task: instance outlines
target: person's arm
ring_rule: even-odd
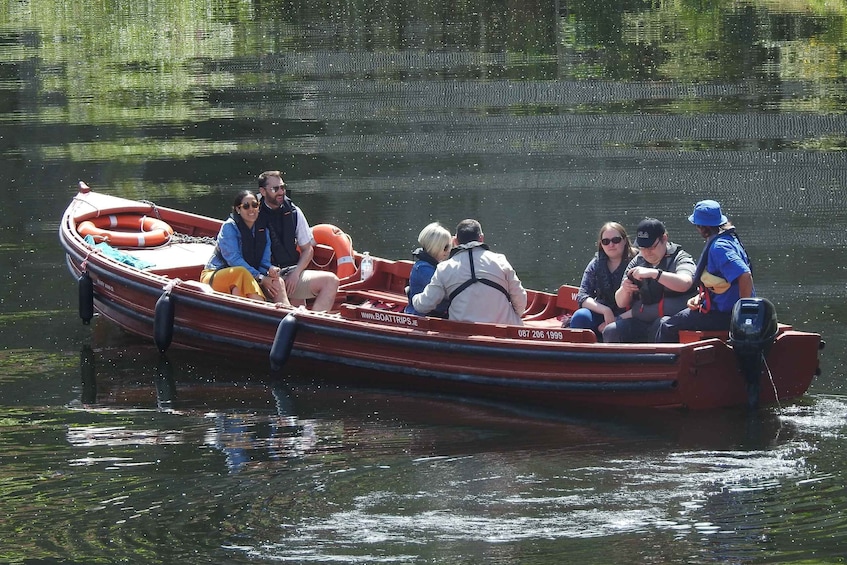
[[[630,308],[634,296],[639,290],[638,286],[630,280],[627,274],[636,269],[635,265],[637,260],[637,256],[627,265],[621,285],[615,293],[615,301],[619,308],[626,309]]]
[[[412,297],[412,305],[415,310],[423,314],[427,314],[436,308],[442,301],[446,294],[446,290],[439,280],[439,272],[437,268],[435,273],[422,292]]]
[[[242,246],[240,233],[234,222],[227,222],[222,227],[218,241],[218,245],[222,255],[228,266],[238,266],[246,268],[255,278],[260,274],[264,274],[254,268],[244,259],[241,246]]]
[[[508,285],[508,289],[512,306],[518,316],[521,317],[525,312],[527,304],[527,293],[513,268],[507,261],[504,271]]]
[[[688,270],[684,270],[677,272],[664,271],[660,269],[644,267],[638,267],[632,270],[633,277],[639,280],[644,280],[653,279],[666,288],[675,292],[684,292],[690,289],[693,283],[693,276]]]
[[[584,271],[577,297],[577,303],[579,307],[585,308],[604,317],[604,323],[609,323],[613,322],[615,317],[612,308],[597,301],[593,296],[597,288],[596,282],[597,278],[596,272],[599,264],[597,256],[589,262]]]
[[[732,242],[725,239],[719,239],[713,247],[713,252],[709,258],[710,264],[717,264],[721,275],[724,279],[731,283],[738,282],[740,298],[748,298],[754,296],[754,287],[753,280],[748,263],[739,252],[738,248]]]
[[[300,256],[294,270],[289,273],[285,278],[286,287],[289,295],[293,295],[297,288],[300,279],[300,275],[307,267],[310,263],[314,254],[313,242],[309,242],[305,244],[300,244]]]
[[[423,291],[426,285],[430,282],[435,271],[436,267],[422,260],[417,260],[413,266],[410,273],[408,292],[408,296],[411,304],[411,298]]]
[[[597,262],[597,257],[595,256],[588,264],[584,270],[576,299],[578,307],[583,307],[585,301],[593,295],[596,288],[596,277],[595,273]]]
[[[583,302],[582,307],[600,315],[603,316],[604,321],[599,329],[602,330],[605,324],[609,324],[615,321],[615,315],[613,309],[597,301],[593,297],[588,297]]]
[[[271,271],[271,248],[270,229],[265,229],[265,235],[266,241],[262,256],[260,263],[260,270],[264,273],[272,274]]]
[[[740,298],[749,298],[753,296],[753,287],[754,289],[752,274],[747,271],[738,277]]]
[[[259,284],[268,298],[276,302],[288,305],[287,294],[283,285],[279,277],[279,268],[271,265],[271,243],[270,230],[267,228],[266,233],[267,242],[261,264],[262,268],[266,270],[267,276],[263,277]]]
[[[293,296],[297,288],[300,278],[301,273],[308,267],[313,257],[315,241],[310,227],[303,212],[297,207],[295,207],[296,221],[296,235],[297,243],[300,249],[300,256],[295,268],[290,274],[285,277],[286,288],[289,296]]]

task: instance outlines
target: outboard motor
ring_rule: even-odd
[[[758,298],[741,298],[733,307],[730,324],[729,341],[733,348],[739,368],[744,376],[747,384],[748,407],[755,410],[758,406],[760,389],[759,380],[763,366],[763,361],[775,339],[778,329],[777,317],[774,305],[768,299]]]

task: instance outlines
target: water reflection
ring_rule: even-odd
[[[305,455],[319,449],[343,448],[360,441],[357,429],[370,423],[383,430],[373,435],[371,448],[378,452],[400,440],[406,452],[416,456],[442,455],[493,450],[500,451],[558,447],[564,443],[582,447],[642,440],[671,444],[680,449],[764,449],[792,440],[796,430],[791,420],[774,411],[723,410],[706,412],[633,410],[629,411],[566,411],[459,396],[343,387],[325,383],[319,376],[246,374],[233,382],[235,367],[219,362],[214,365],[199,364],[189,353],[176,351],[180,361],[174,362],[166,355],[153,355],[151,348],[137,348],[130,367],[125,365],[126,349],[95,352],[85,345],[80,356],[83,404],[92,409],[156,410],[174,417],[211,420],[214,425],[205,431],[203,442],[230,454],[240,462],[230,467],[239,470],[248,460],[265,461]],[[485,428],[483,436],[441,435],[441,427]],[[423,427],[415,436],[395,436],[394,424],[400,422]],[[96,357],[109,368],[108,373],[96,374]]]
[[[235,365],[176,351],[165,365],[153,345],[81,348],[77,373],[90,391],[91,366],[96,380],[96,398],[59,421],[21,416],[31,423],[1,437],[15,445],[30,445],[25,458],[4,467],[15,484],[53,500],[74,501],[49,512],[53,532],[74,524],[75,538],[53,541],[91,556],[106,554],[80,540],[108,530],[110,538],[133,547],[163,522],[170,524],[169,548],[155,551],[171,563],[187,546],[218,561],[239,562],[253,559],[342,560],[365,554],[371,560],[438,562],[437,555],[474,555],[476,560],[553,562],[576,558],[588,563],[626,561],[631,539],[649,538],[660,545],[665,562],[684,562],[693,555],[713,554],[714,559],[747,560],[763,551],[776,557],[792,550],[785,540],[800,539],[820,552],[830,550],[814,537],[822,530],[843,535],[846,527],[836,511],[784,512],[784,507],[811,509],[845,505],[831,454],[844,432],[847,401],[824,397],[752,417],[742,411],[708,414],[570,415],[451,397],[329,387],[301,376],[284,383],[271,383],[264,374],[236,373]],[[29,467],[55,469],[50,479],[33,480]],[[110,555],[132,555],[111,544]],[[56,443],[42,440],[53,429]],[[170,405],[161,403],[166,389]]]
[[[0,139],[5,230],[0,230],[0,263],[10,275],[0,281],[0,397],[6,399],[0,430],[3,457],[0,535],[10,561],[43,560],[252,563],[257,560],[446,563],[768,562],[841,559],[847,505],[840,482],[845,425],[843,321],[845,189],[844,3],[801,0],[678,2],[537,1],[517,2],[203,2],[176,0],[127,3],[32,0],[8,3],[0,13]],[[57,280],[56,222],[80,177],[99,189],[220,217],[226,196],[268,167],[284,169],[310,221],[340,224],[361,250],[406,259],[422,224],[478,216],[495,248],[510,257],[527,285],[548,290],[580,278],[597,225],[612,218],[633,226],[648,210],[665,220],[674,238],[693,249],[701,243],[684,220],[694,202],[708,196],[722,201],[742,230],[764,295],[775,301],[781,319],[825,335],[824,373],[803,401],[752,417],[729,413],[698,416],[553,415],[461,399],[325,387],[319,375],[303,374],[277,389],[258,372],[175,352],[168,360],[100,320],[82,329],[70,291]]]

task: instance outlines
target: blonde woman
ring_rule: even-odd
[[[421,246],[412,253],[416,260],[411,271],[407,296],[409,303],[404,311],[411,314],[424,315],[416,311],[412,305],[412,298],[421,292],[430,281],[438,263],[448,258],[452,245],[452,236],[448,230],[437,222],[433,222],[423,228],[418,237],[418,241]],[[445,300],[427,315],[436,317],[447,318],[449,302]]]

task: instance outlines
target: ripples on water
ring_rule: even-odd
[[[0,423],[0,560],[48,559],[80,562],[208,563],[305,562],[396,563],[757,563],[842,559],[847,507],[842,483],[845,422],[844,374],[845,184],[844,8],[842,3],[795,0],[633,3],[625,10],[600,2],[481,3],[183,2],[114,3],[31,0],[0,9],[0,139],[5,226],[0,235],[0,393],[4,408]],[[776,301],[781,320],[824,333],[823,373],[804,400],[750,417],[733,413],[638,417],[564,416],[461,399],[325,387],[310,373],[285,386],[271,386],[263,373],[174,352],[170,364],[100,320],[91,329],[78,326],[72,281],[66,279],[56,241],[57,221],[78,178],[113,193],[223,217],[230,192],[269,166],[285,168],[293,193],[313,223],[334,222],[352,234],[356,248],[391,257],[407,257],[426,215],[451,226],[469,214],[483,219],[489,242],[509,256],[528,286],[550,289],[580,279],[598,225],[612,217],[630,226],[648,212],[665,218],[673,237],[692,250],[701,244],[685,220],[693,202],[708,194],[724,203],[754,258],[758,290]]]
[[[196,561],[199,554],[219,562],[457,562],[527,563],[578,562],[650,562],[748,562],[791,553],[799,546],[828,553],[830,545],[819,540],[820,532],[842,538],[847,532],[841,510],[845,505],[837,446],[843,441],[847,403],[840,397],[821,397],[750,417],[736,412],[629,417],[566,417],[508,405],[472,403],[467,400],[319,386],[305,382],[272,385],[259,373],[234,382],[225,378],[232,366],[199,364],[185,353],[163,366],[152,347],[84,352],[83,375],[76,374],[65,411],[40,411],[26,404],[3,418],[4,508],[16,518],[0,525],[0,537],[17,540],[34,557],[51,555],[52,546],[93,559],[121,560],[148,553],[150,562]],[[5,529],[26,522],[26,532]]]

